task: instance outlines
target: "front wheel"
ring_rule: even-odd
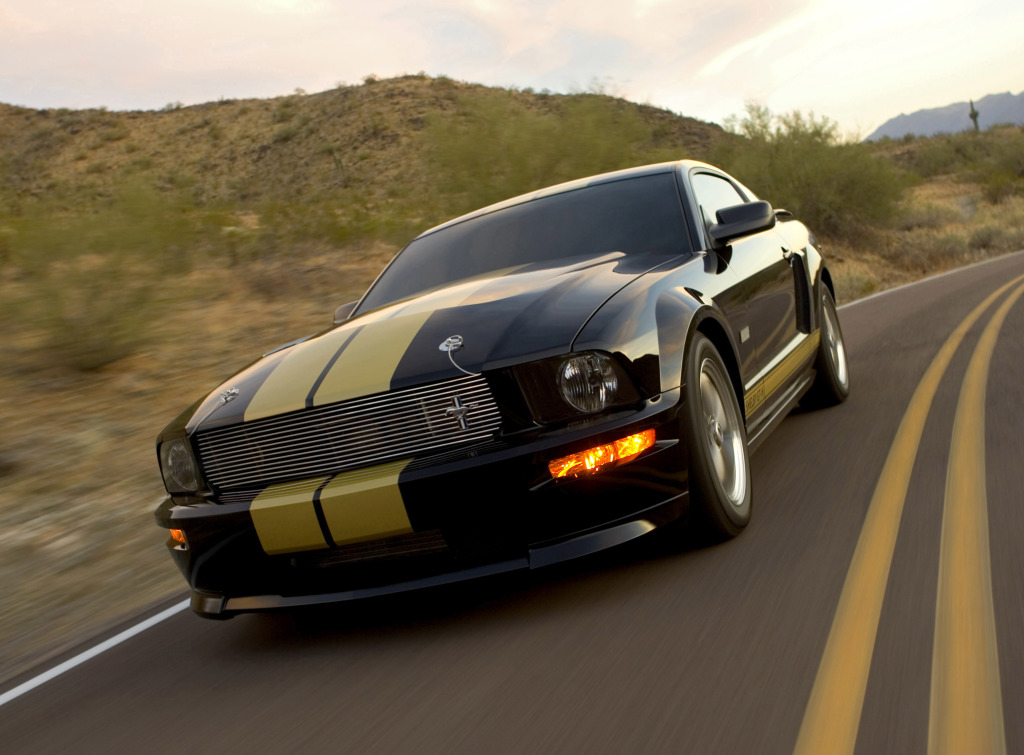
[[[691,508],[694,514],[694,523],[714,539],[725,539],[737,536],[750,520],[752,504],[751,473],[744,423],[734,388],[722,358],[712,342],[701,333],[696,333],[687,352],[685,395],[686,401],[686,429],[690,447],[690,465],[689,469]]]

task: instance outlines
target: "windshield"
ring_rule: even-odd
[[[683,254],[691,250],[673,173],[666,172],[591,186],[533,200],[449,226],[414,240],[397,256],[366,295],[358,310],[366,311],[459,281],[507,268],[548,261],[557,262],[575,256],[601,256],[613,251],[629,255],[652,254]]]

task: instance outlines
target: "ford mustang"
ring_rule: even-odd
[[[773,208],[731,176],[702,162],[679,161],[614,172],[550,187],[478,210],[420,234],[393,259],[359,301],[339,307],[328,330],[269,352],[187,409],[158,436],[157,453],[168,497],[155,513],[172,556],[191,587],[193,611],[210,618],[390,593],[567,560],[628,541],[665,525],[695,528],[711,540],[737,536],[751,519],[753,489],[749,455],[798,402],[819,407],[843,401],[849,390],[848,367],[830,274],[812,233],[788,211]]]

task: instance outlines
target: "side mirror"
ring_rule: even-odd
[[[340,306],[335,310],[333,322],[334,325],[338,325],[347,320],[358,303],[358,301],[354,301],[347,303]]]
[[[756,201],[723,208],[717,211],[716,216],[717,222],[707,230],[715,247],[720,248],[733,239],[773,228],[776,222],[776,217],[769,202],[765,201]]]

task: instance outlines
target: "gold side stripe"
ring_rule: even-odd
[[[818,348],[820,340],[820,331],[816,330],[807,336],[777,365],[754,385],[744,396],[745,413],[748,417],[765,403],[767,399],[789,380],[792,375]]]
[[[388,537],[413,531],[398,485],[399,476],[411,460],[403,460],[371,468],[340,474],[330,481],[320,493],[320,502],[332,539],[339,545]]]
[[[316,491],[328,478],[321,478],[270,486],[259,494],[250,504],[250,513],[262,547],[266,553],[271,554],[302,551],[328,547],[315,512],[313,501]]]

